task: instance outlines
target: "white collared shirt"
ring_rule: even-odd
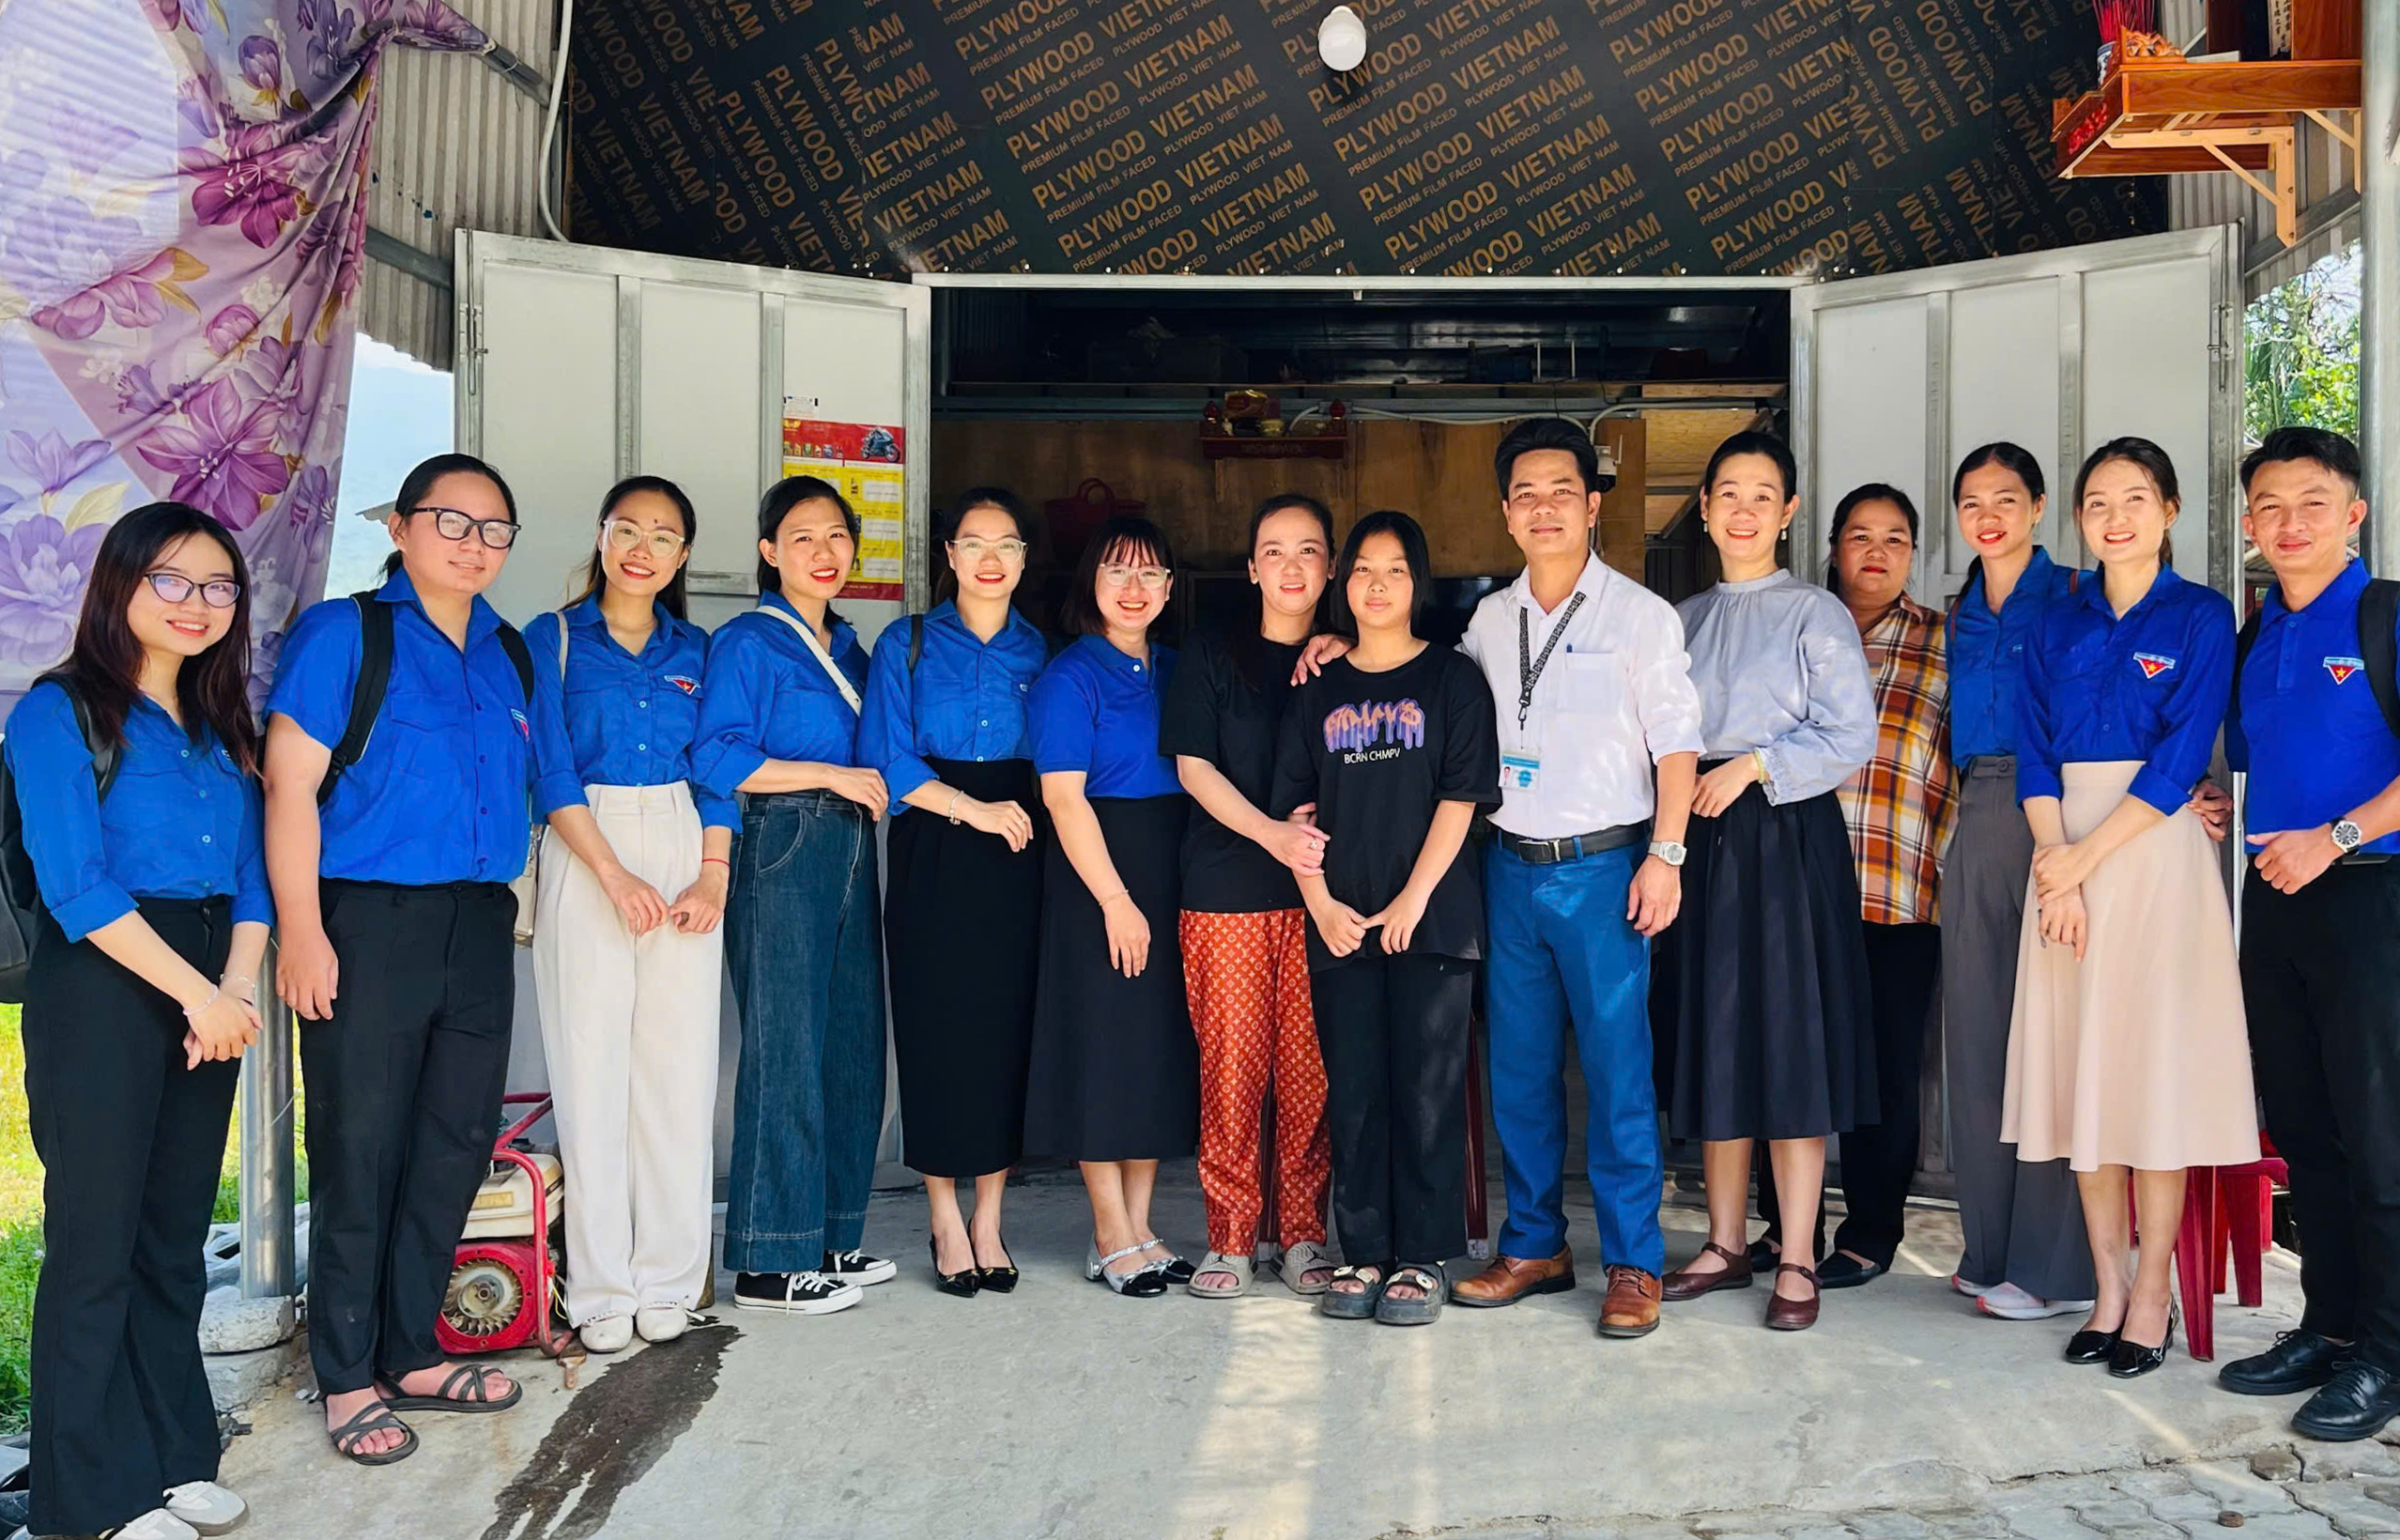
[[[1648,820],[1654,811],[1654,764],[1665,756],[1701,749],[1701,704],[1689,677],[1683,624],[1673,607],[1594,556],[1589,557],[1575,591],[1584,594],[1542,670],[1520,730],[1519,613],[1527,616],[1531,655],[1538,659],[1571,599],[1547,613],[1534,601],[1527,576],[1479,602],[1460,648],[1482,668],[1496,701],[1501,752],[1539,759],[1533,789],[1520,791],[1504,772],[1503,801],[1493,821],[1508,832],[1529,839],[1561,838]]]

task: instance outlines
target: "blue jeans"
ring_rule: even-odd
[[[742,1048],[736,1084],[723,1261],[737,1272],[787,1272],[819,1269],[825,1252],[854,1249],[861,1241],[885,1102],[885,1002],[873,826],[858,806],[824,791],[747,796],[727,916],[728,950],[741,1007]]]
[[[1507,1213],[1498,1246],[1501,1255],[1546,1259],[1566,1244],[1562,1188],[1568,1129],[1563,1081],[1565,1045],[1571,1023],[1588,1098],[1587,1155],[1603,1260],[1659,1273],[1665,1257],[1658,1216],[1663,1175],[1648,1014],[1649,944],[1625,918],[1629,886],[1645,849],[1637,844],[1553,865],[1531,864],[1494,842],[1485,857],[1489,948],[1485,971],[1492,1112],[1502,1153]]]

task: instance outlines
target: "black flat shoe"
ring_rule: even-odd
[[[2120,1343],[2121,1331],[2087,1330],[2077,1331],[2069,1340],[2063,1355],[2067,1363],[2076,1364],[2090,1364],[2110,1363]]]
[[[929,1235],[929,1256],[932,1264],[939,1292],[955,1297],[970,1299],[975,1297],[980,1286],[979,1270],[971,1267],[955,1272],[943,1272],[938,1267],[938,1243]]]
[[[2225,1363],[2217,1375],[2222,1388],[2236,1394],[2254,1395],[2281,1395],[2314,1390],[2326,1384],[2357,1355],[2354,1344],[2337,1343],[2318,1333],[2302,1329],[2279,1333],[2272,1347],[2263,1353]]]
[[[1859,1286],[1884,1275],[1888,1270],[1885,1264],[1863,1263],[1840,1252],[1836,1252],[1815,1270],[1818,1285],[1821,1289],[1833,1289]]]
[[[2120,1337],[2109,1361],[2108,1373],[2114,1378],[2128,1379],[2146,1375],[2162,1365],[2175,1340],[2176,1317],[2171,1312],[2162,1342],[2155,1347],[2145,1346]]]
[[[1021,1276],[1012,1260],[1009,1264],[998,1267],[986,1268],[978,1265],[975,1270],[978,1286],[985,1291],[999,1293],[1010,1293],[1016,1287]],[[1008,1253],[1003,1237],[1000,1244],[1005,1255],[1013,1255]]]
[[[2293,1430],[2306,1437],[2329,1441],[2353,1441],[2376,1436],[2400,1410],[2400,1378],[2361,1359],[2353,1359],[2299,1409],[2292,1420]]]

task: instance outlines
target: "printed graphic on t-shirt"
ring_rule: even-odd
[[[696,678],[681,675],[666,675],[666,682],[687,696],[697,696],[700,689],[700,683]]]
[[[2336,685],[2344,684],[2354,674],[2363,670],[2363,659],[2348,656],[2327,656],[2321,661]]]
[[[1323,717],[1322,730],[1327,751],[1341,754],[1343,764],[1356,764],[1396,758],[1406,749],[1423,748],[1425,736],[1425,713],[1414,698],[1392,701],[1365,701],[1339,706]]]
[[[515,708],[509,708],[509,715],[520,736],[530,738],[530,724],[524,713]]]
[[[2155,679],[2161,674],[2176,668],[2177,659],[2171,655],[2146,652],[2134,654],[2134,659],[2146,679]]]

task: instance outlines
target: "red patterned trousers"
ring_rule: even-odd
[[[1206,1201],[1209,1247],[1225,1255],[1248,1255],[1254,1250],[1269,1172],[1261,1166],[1262,1107],[1271,1086],[1275,1109],[1272,1169],[1280,1243],[1323,1242],[1331,1161],[1324,1117],[1328,1086],[1315,1026],[1301,909],[1256,914],[1181,913],[1179,929],[1188,997],[1200,1056],[1201,1120],[1198,1169]]]

